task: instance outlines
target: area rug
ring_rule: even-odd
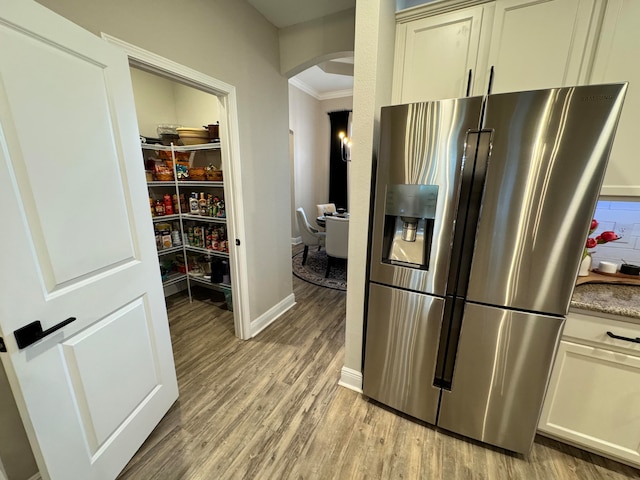
[[[307,259],[306,264],[302,265],[303,252],[295,254],[292,258],[293,275],[305,281],[322,287],[345,291],[347,289],[345,264],[337,260],[332,266],[329,277],[325,278],[327,262],[327,256],[324,249],[318,252],[315,248],[310,248]]]

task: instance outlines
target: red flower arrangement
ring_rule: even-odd
[[[599,235],[594,238],[590,237],[587,238],[585,248],[583,252],[582,258],[584,259],[590,252],[586,249],[591,249],[595,248],[599,244],[604,244],[613,241],[617,240],[622,237],[617,236],[614,231],[604,231]],[[596,230],[599,224],[596,219],[592,219],[589,234],[590,236]]]

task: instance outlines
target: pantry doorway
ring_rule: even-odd
[[[216,96],[219,101],[218,110],[220,121],[219,135],[221,144],[222,167],[225,177],[225,188],[227,215],[227,226],[229,233],[229,238],[234,244],[230,250],[229,261],[231,269],[231,285],[233,294],[234,312],[234,324],[236,336],[242,339],[249,339],[252,335],[248,302],[250,285],[248,281],[248,268],[244,245],[245,233],[241,175],[240,144],[237,111],[236,87],[109,35],[102,32],[101,37],[108,42],[124,50],[128,57],[130,66],[204,92]]]

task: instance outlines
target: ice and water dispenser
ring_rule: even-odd
[[[384,231],[382,262],[418,269],[428,270],[433,237],[433,231],[438,191],[438,185],[389,184],[386,188]]]

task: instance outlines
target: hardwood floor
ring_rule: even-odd
[[[219,308],[205,294],[191,304],[183,297],[170,297],[168,307],[180,392],[180,398],[124,470],[119,479],[207,480],[222,479],[573,479],[579,480],[640,478],[640,471],[542,437],[537,437],[532,454],[528,459],[474,443],[417,423],[368,400],[361,395],[337,385],[343,361],[345,293],[314,286],[293,277],[296,306],[253,340],[243,341],[234,338],[232,314]]]

